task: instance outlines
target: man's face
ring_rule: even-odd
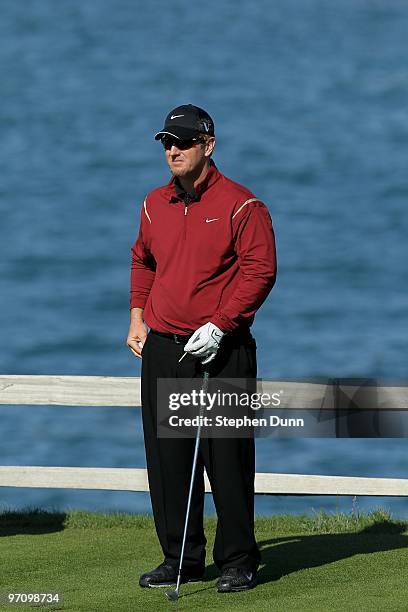
[[[215,139],[211,138],[204,142],[200,141],[196,142],[192,141],[177,144],[177,139],[169,138],[165,150],[166,160],[173,175],[179,177],[196,175],[200,173],[204,165],[209,158],[214,147]]]

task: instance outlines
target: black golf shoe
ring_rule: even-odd
[[[175,585],[177,581],[178,569],[173,566],[163,562],[155,569],[142,575],[139,580],[139,585],[142,587],[150,587],[154,588]],[[181,579],[181,583],[192,582],[197,582],[202,580],[204,575],[205,570],[204,568],[192,569],[187,568],[182,570]]]
[[[257,583],[256,572],[248,570],[244,568],[237,567],[234,567],[223,570],[220,578],[217,583],[217,591],[221,593],[228,592],[233,592],[246,590],[255,587]]]

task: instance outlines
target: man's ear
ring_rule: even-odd
[[[215,147],[216,142],[214,137],[212,137],[208,139],[206,143],[205,154],[208,158],[211,155]]]

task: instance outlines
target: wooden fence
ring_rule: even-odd
[[[0,404],[26,405],[140,407],[140,378],[91,376],[0,376]],[[0,466],[0,487],[58,488],[89,489],[148,492],[149,488],[146,469],[126,468],[45,467],[41,466]],[[354,477],[269,473],[257,473],[255,479],[255,493],[260,494],[306,495],[394,496],[408,496],[408,479]],[[327,385],[318,383],[273,382],[258,380],[258,391],[271,394],[278,388],[284,392],[288,406],[309,409],[333,409],[333,404],[327,394]],[[407,387],[384,387],[376,389],[378,405],[391,409],[407,409]],[[206,478],[206,492],[212,491]],[[350,395],[354,391],[351,384]]]

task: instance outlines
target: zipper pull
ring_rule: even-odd
[[[187,215],[187,205],[185,205],[184,215]]]

